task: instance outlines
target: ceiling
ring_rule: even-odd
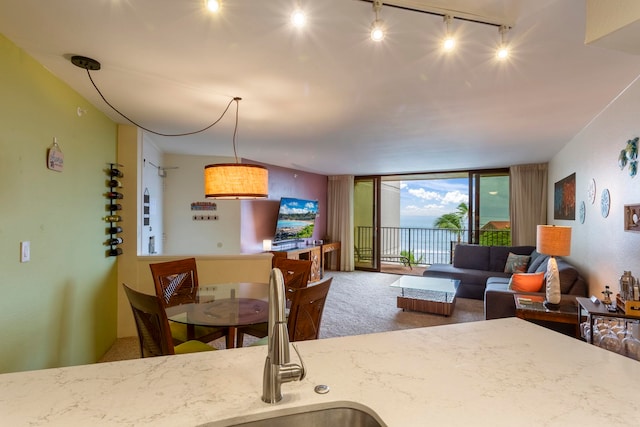
[[[454,19],[452,27],[458,38],[458,49],[446,55],[439,47],[445,30],[442,17],[386,6],[379,12],[390,32],[381,44],[368,39],[373,15],[372,4],[361,0],[298,0],[308,14],[308,25],[302,29],[293,28],[288,21],[295,0],[226,0],[217,16],[206,12],[202,0],[1,0],[0,5],[0,32],[119,124],[128,122],[109,108],[92,87],[86,71],[69,63],[70,54],[84,55],[100,61],[102,68],[91,75],[108,101],[141,125],[163,133],[183,133],[203,128],[218,119],[233,97],[239,97],[238,157],[321,174],[384,174],[488,168],[547,161],[640,74],[640,56],[585,45],[585,0],[406,0],[410,6],[445,7],[484,20],[514,26],[505,36],[512,50],[508,61],[498,61],[493,53],[500,40],[498,27]],[[175,138],[151,137],[158,147],[167,152],[200,155],[233,156],[232,141],[235,110],[234,104],[219,123],[199,135]]]

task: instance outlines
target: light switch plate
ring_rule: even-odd
[[[30,241],[24,241],[20,243],[20,262],[24,263],[30,261]]]

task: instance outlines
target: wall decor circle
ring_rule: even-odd
[[[587,195],[588,199],[592,205],[595,201],[596,193],[596,183],[594,179],[592,178],[588,186]]]
[[[584,224],[586,216],[586,206],[584,201],[582,201],[579,208],[579,220],[581,224]]]
[[[610,208],[610,194],[608,189],[604,189],[601,194],[601,213],[604,218],[608,217]]]

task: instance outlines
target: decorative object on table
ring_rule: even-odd
[[[593,177],[589,183],[587,191],[587,198],[591,204],[594,204],[596,196],[596,183]]]
[[[607,285],[602,293],[604,296],[603,301],[602,299],[603,304],[608,305],[610,305],[612,302],[611,297],[610,297],[612,293],[610,290],[609,286]]]
[[[631,271],[624,271],[623,275],[621,276],[619,281],[620,287],[620,297],[624,300],[628,300],[639,299],[634,297],[634,288],[637,288],[638,284],[636,279],[632,275]]]
[[[571,243],[571,227],[550,225],[537,225],[537,245],[536,250],[542,254],[549,255],[546,274],[546,295],[545,306],[551,309],[557,309],[561,299],[560,280],[557,262],[555,256],[566,256],[570,255]]]
[[[576,188],[576,174],[574,173],[555,183],[554,194],[554,219],[575,220]]]
[[[601,194],[601,215],[605,218],[607,218],[609,214],[610,208],[610,194],[608,189],[604,189]]]
[[[635,204],[631,205],[624,205],[624,231],[640,232],[640,204]]]
[[[54,139],[52,146],[47,150],[47,168],[54,171],[62,172],[64,167],[64,154],[58,144],[56,136]]]
[[[619,294],[616,295],[616,306],[627,315],[635,317],[640,317],[640,281],[632,275],[631,271],[624,271],[624,272],[619,281],[620,285],[620,289]]]
[[[584,224],[586,217],[586,206],[584,201],[583,200],[580,204],[579,211],[579,220],[581,224]]]
[[[618,165],[622,171],[628,164],[629,168],[629,175],[634,178],[637,174],[638,166],[638,147],[639,137],[636,137],[627,141],[625,148],[621,150],[618,156]]]

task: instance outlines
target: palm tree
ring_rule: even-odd
[[[463,231],[466,227],[466,220],[469,211],[467,203],[461,202],[458,206],[456,212],[448,213],[444,214],[436,219],[434,222],[434,227],[442,229],[446,229],[454,231],[457,236],[457,242],[461,243],[461,236]]]

